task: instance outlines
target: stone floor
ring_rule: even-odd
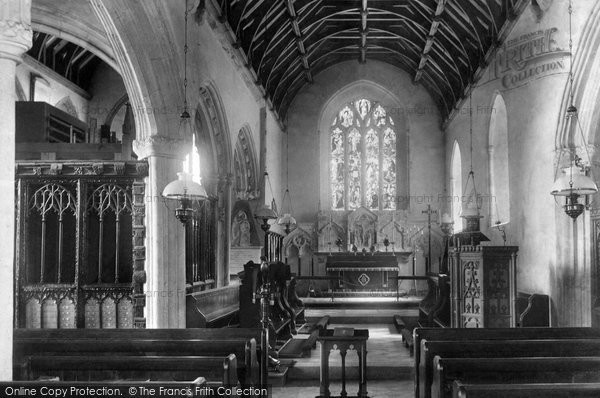
[[[379,324],[354,322],[342,324],[330,324],[328,328],[343,327],[352,327],[358,329],[369,328],[369,333],[367,363],[367,389],[370,398],[396,397],[412,397],[414,389],[412,374],[413,360],[404,344],[400,335],[391,323]],[[310,357],[297,359],[288,373],[288,381],[285,387],[274,387],[272,397],[277,398],[305,398],[318,396],[319,392],[320,347],[317,342],[317,349],[312,351]],[[358,389],[357,376],[357,368],[358,358],[354,352],[348,353],[347,360],[347,390],[350,395],[355,394]],[[332,352],[330,359],[330,372],[333,379],[330,389],[332,395],[338,395],[342,388],[338,377],[341,372],[341,360],[339,354]],[[382,310],[371,310],[377,312]]]
[[[395,380],[379,381],[368,382],[367,390],[369,398],[414,398],[414,384],[412,380]],[[292,381],[285,387],[273,388],[272,395],[273,398],[313,398],[319,395],[319,390],[318,381],[307,381]],[[355,395],[358,388],[355,384],[350,383],[347,387],[348,395]],[[338,395],[341,388],[339,384],[332,383],[330,390],[333,395]]]

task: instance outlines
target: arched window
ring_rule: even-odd
[[[355,209],[363,205],[372,210],[392,210],[396,209],[397,174],[396,169],[397,158],[396,135],[394,128],[394,122],[381,105],[366,99],[359,99],[345,105],[337,114],[332,123],[330,133],[330,181],[332,210],[339,210]]]
[[[497,95],[494,101],[490,120],[489,133],[490,184],[490,193],[491,197],[490,206],[490,221],[492,225],[509,223],[510,217],[508,153],[508,138],[507,113],[505,103],[501,95]]]
[[[452,216],[454,224],[454,232],[457,233],[462,231],[462,220],[460,216],[461,214],[463,194],[462,189],[462,165],[460,148],[458,142],[455,141],[453,148],[451,166],[452,212]]]

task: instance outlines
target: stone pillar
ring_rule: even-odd
[[[0,289],[3,293],[3,306],[5,310],[0,312],[0,381],[12,381],[12,356],[14,297],[13,285],[14,281],[14,242],[15,222],[14,218],[15,198],[15,136],[16,66],[21,60],[21,55],[30,48],[32,43],[32,33],[30,24],[31,4],[30,0],[6,0],[0,3],[0,134],[2,134],[2,145],[0,145],[0,156],[3,160],[0,164],[0,190],[6,194],[0,195],[0,234],[4,237],[0,242]]]
[[[179,204],[173,201],[164,201],[161,195],[165,185],[177,178],[177,173],[182,171],[182,161],[191,143],[159,135],[154,135],[134,142],[132,147],[140,159],[146,159],[150,167],[146,183],[146,265],[147,281],[145,290],[146,296],[146,310],[147,328],[185,328],[185,233],[184,226],[175,217],[174,210]]]

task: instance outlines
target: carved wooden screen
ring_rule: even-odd
[[[144,264],[145,255],[144,242],[144,184],[142,179],[147,173],[146,162],[119,162],[102,164],[68,163],[21,163],[17,165],[17,226],[15,326],[25,328],[122,328],[145,327],[143,285],[145,281]]]
[[[216,251],[217,253],[216,240],[216,216],[215,212],[216,202],[212,200],[199,201],[194,203],[194,215],[191,222],[186,225],[186,284],[191,285],[200,282],[209,283],[214,283],[215,275]]]

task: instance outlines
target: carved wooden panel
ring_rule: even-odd
[[[117,328],[133,328],[134,323],[133,310],[133,304],[131,300],[126,298],[122,298],[118,303],[117,308],[118,319]]]
[[[510,327],[510,277],[508,262],[498,261],[498,260],[491,263],[489,271],[486,275],[486,284],[489,290],[488,297],[488,304],[489,318],[488,327]]]
[[[58,328],[58,313],[57,304],[54,299],[45,299],[41,306],[42,312],[42,328]]]
[[[26,328],[41,328],[41,306],[38,300],[32,298],[26,302],[25,325]]]
[[[483,327],[516,327],[516,253],[519,247],[513,246],[462,246],[459,248],[455,248],[452,254],[450,267],[451,279],[451,293],[452,327],[478,328]]]
[[[102,328],[117,328],[117,314],[116,307],[115,303],[113,299],[108,296],[102,303],[102,314],[101,318],[102,322]]]
[[[462,327],[478,328],[482,326],[483,322],[482,315],[483,310],[482,291],[481,283],[482,279],[480,265],[480,261],[462,261],[461,264],[462,310]]]
[[[75,306],[72,300],[68,298],[63,298],[59,304],[59,328],[76,328],[76,315]]]
[[[100,316],[100,305],[96,299],[91,299],[86,302],[85,307],[85,328],[100,328],[101,323]]]

